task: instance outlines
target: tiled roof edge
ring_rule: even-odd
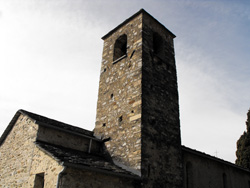
[[[35,141],[34,143],[40,150],[48,155],[55,160],[60,164],[62,165],[63,161],[62,161],[58,158],[56,157],[50,152],[43,148],[39,145],[39,141]]]
[[[108,174],[121,177],[130,178],[137,180],[141,180],[141,178],[140,177],[136,175],[132,175],[121,173],[114,172],[107,170],[105,170],[97,168],[90,167],[82,165],[76,164],[65,162],[63,162],[63,166],[71,167],[74,168],[87,170],[97,172]]]
[[[60,165],[74,168],[86,170],[103,173],[112,175],[117,176],[129,178],[140,180],[141,178],[138,176],[134,174],[124,174],[126,173],[113,172],[109,170],[99,169],[101,168],[90,167],[83,165],[79,164],[75,164],[68,162],[63,161],[55,156],[53,153],[43,148],[40,144],[46,144],[51,145],[56,147],[65,148],[62,146],[60,146],[52,144],[47,142],[41,141],[35,141],[34,144],[42,151],[60,163]],[[76,150],[79,152],[81,151]],[[119,166],[116,167],[120,168]],[[122,169],[125,171],[127,170]],[[69,147],[68,149],[70,149]],[[129,173],[131,173],[130,171]]]

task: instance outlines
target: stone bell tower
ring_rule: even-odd
[[[116,164],[141,176],[143,187],[159,187],[178,188],[182,187],[182,171],[181,146],[178,97],[175,58],[173,40],[176,36],[143,9],[142,9],[112,30],[102,38],[104,41],[98,98],[96,124],[94,131],[96,136],[101,137],[106,140],[105,145],[108,152]]]

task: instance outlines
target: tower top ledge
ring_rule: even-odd
[[[102,37],[103,41],[104,40],[112,34],[117,30],[122,27],[122,26],[126,24],[140,14],[145,14],[152,18],[155,21],[160,25],[171,34],[173,38],[177,37],[162,24],[156,19],[151,15],[143,9],[140,9],[139,11],[127,19],[112,30]]]

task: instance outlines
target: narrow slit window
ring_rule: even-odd
[[[121,58],[127,55],[127,35],[123,34],[125,35],[120,36],[116,41],[114,47],[114,52],[113,61],[119,60]]]
[[[121,115],[118,120],[120,124],[122,122],[123,118]]]
[[[118,119],[118,126],[122,126],[123,116],[120,116]]]

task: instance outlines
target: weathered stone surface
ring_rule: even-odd
[[[181,188],[183,185],[183,172],[182,165],[181,142],[180,133],[179,110],[178,97],[177,82],[175,60],[173,42],[174,35],[164,27],[147,14],[145,14],[143,18],[143,47],[142,60],[143,64],[142,69],[142,116],[141,120],[143,125],[141,138],[142,142],[142,178],[144,178],[143,187],[156,187]]]
[[[31,119],[24,115],[20,115],[15,125],[10,133],[0,148],[0,187],[29,187],[28,183],[29,179],[30,171],[32,164],[32,159],[34,154],[35,146],[33,143],[35,141],[38,127]]]
[[[92,132],[22,110],[18,111],[0,139],[0,188],[15,187],[33,188],[36,183],[47,188],[66,188],[71,187],[86,188],[90,187],[101,188],[128,188],[132,187],[165,188],[222,188],[249,188],[250,182],[250,171],[225,161],[185,147],[181,147],[179,113],[177,84],[173,42],[174,35],[145,11],[141,10],[109,33],[103,37],[104,45],[97,110],[96,125],[94,132],[97,137],[94,137]]]
[[[29,175],[30,174],[28,187],[33,188],[34,186],[34,182],[36,174],[44,173],[44,187],[47,188],[56,188],[59,173],[63,170],[63,166],[58,163],[60,162],[54,159],[43,151],[42,151],[36,146],[34,149],[34,155],[33,153],[32,163]]]
[[[22,187],[29,188],[37,187],[35,183],[42,185],[46,188],[70,187],[68,185],[75,187],[88,187],[91,185],[99,186],[104,184],[108,177],[110,181],[107,187],[133,187],[139,177],[117,166],[108,158],[102,152],[103,142],[91,136],[88,131],[78,128],[41,116],[34,114],[29,117],[30,113],[26,111],[20,110],[16,114],[8,127],[8,134],[4,134],[5,138],[1,137],[0,158],[0,187]],[[61,178],[66,176],[65,171],[71,169],[79,169],[77,175],[69,173],[67,177],[71,182],[62,183]],[[81,183],[84,178],[88,179],[88,183]],[[90,175],[97,175],[94,178]],[[90,172],[86,172],[87,168]],[[99,178],[104,178],[96,181]]]
[[[96,135],[100,135],[104,138],[112,138],[106,144],[107,149],[114,160],[136,170],[140,170],[141,166],[141,157],[135,152],[140,152],[141,148],[141,141],[139,140],[141,127],[141,82],[142,76],[141,72],[142,44],[142,14],[140,14],[126,24],[122,26],[115,32],[114,32],[108,37],[104,39],[103,55],[99,87],[99,92],[97,106],[97,112],[95,132]],[[126,57],[113,64],[114,45],[117,39],[124,34],[127,36]]]
[[[138,174],[141,174],[143,181],[142,183],[143,187],[182,187],[182,168],[180,131],[177,83],[173,41],[174,35],[156,20],[146,13],[142,11],[127,22],[127,23],[120,26],[104,37],[104,42],[102,66],[100,78],[97,111],[96,126],[94,131],[96,135],[100,135],[105,138],[111,138],[106,144],[107,150],[110,154],[113,160],[117,162],[131,170],[136,170]],[[118,41],[120,36],[124,36],[124,33],[127,37],[127,57],[113,63],[113,58],[115,50],[114,44]]]

